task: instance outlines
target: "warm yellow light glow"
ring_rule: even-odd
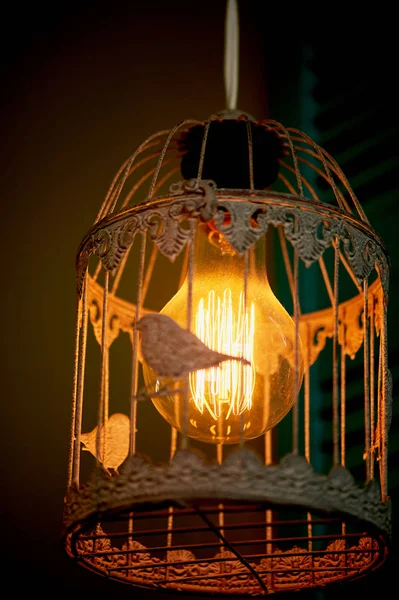
[[[252,365],[254,349],[255,308],[252,302],[249,312],[244,305],[244,294],[240,292],[238,308],[233,306],[231,289],[225,289],[222,296],[216,295],[212,289],[208,294],[206,304],[203,298],[200,299],[195,317],[195,334],[211,349],[226,354],[243,357],[250,361],[251,365],[244,365],[237,361],[224,361],[220,367],[197,371],[190,375],[190,388],[195,405],[201,413],[207,410],[214,420],[219,419],[222,413],[221,407],[223,403],[227,405],[226,419],[230,418],[230,414],[239,415],[252,407],[252,394],[254,387],[255,371]]]
[[[295,357],[295,326],[293,320],[274,295],[268,281],[265,264],[265,241],[263,237],[249,252],[247,268],[244,256],[240,256],[229,246],[224,238],[207,225],[203,225],[197,230],[194,257],[195,270],[192,285],[192,331],[210,348],[232,356],[243,357],[250,361],[251,367],[239,361],[225,361],[220,367],[195,372],[190,375],[190,394],[188,408],[184,409],[184,399],[182,393],[151,398],[159,413],[175,428],[202,442],[230,444],[257,437],[276,425],[289,411],[294,403],[301,384],[303,373],[303,361],[301,345],[299,339],[297,360]],[[161,311],[185,328],[187,324],[188,278]],[[181,389],[185,382],[166,378],[161,379],[143,362],[143,375],[148,390],[157,392],[160,388]],[[245,287],[245,274],[247,270],[247,283]]]

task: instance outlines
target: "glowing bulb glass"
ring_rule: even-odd
[[[166,421],[183,433],[185,429],[188,436],[204,442],[230,444],[257,437],[273,427],[287,414],[293,405],[303,377],[303,363],[302,348],[299,340],[297,364],[295,360],[295,326],[293,320],[272,292],[266,273],[266,253],[264,236],[249,252],[247,286],[245,292],[245,258],[237,254],[219,233],[207,225],[201,225],[196,234],[194,258],[195,269],[192,285],[192,331],[211,349],[230,355],[247,359],[250,365],[234,360],[224,362],[218,367],[194,372],[189,375],[189,407],[185,417],[183,395],[177,394],[152,398],[154,405]],[[188,282],[187,277],[181,288],[161,311],[183,327],[187,325]],[[164,378],[160,381],[153,371],[143,362],[144,380],[149,391],[156,391],[166,386],[171,389],[182,389],[184,382]]]

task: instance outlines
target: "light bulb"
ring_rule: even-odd
[[[194,253],[195,270],[192,285],[192,331],[210,348],[229,355],[247,358],[251,366],[238,361],[225,361],[218,367],[191,373],[189,377],[189,398],[188,415],[184,410],[183,395],[153,396],[152,400],[156,408],[169,424],[190,437],[207,443],[230,444],[258,437],[281,421],[294,404],[303,376],[303,358],[300,340],[298,345],[297,378],[295,360],[295,326],[293,320],[272,292],[267,278],[265,241],[263,236],[249,252],[247,284],[245,292],[245,258],[238,255],[214,227],[202,223],[197,229]],[[188,277],[180,288],[161,311],[185,328],[187,324]],[[151,392],[165,387],[175,389],[184,387],[184,381],[160,380],[151,368],[143,361],[143,373],[146,386]]]

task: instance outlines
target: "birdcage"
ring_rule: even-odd
[[[64,516],[64,537],[67,553],[81,565],[111,579],[146,588],[188,593],[249,596],[311,588],[360,577],[383,564],[389,546],[390,516],[387,475],[387,442],[391,413],[392,391],[387,359],[387,308],[389,267],[384,244],[372,228],[356,196],[335,160],[304,133],[271,120],[258,121],[239,111],[226,111],[203,121],[184,121],[170,130],[158,132],[143,142],[119,170],[93,225],[80,244],[77,257],[77,314],[75,367],[69,473]]]

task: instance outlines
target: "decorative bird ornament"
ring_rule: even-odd
[[[215,351],[206,346],[195,334],[181,327],[171,318],[162,314],[154,313],[143,316],[138,322],[136,327],[141,333],[141,351],[143,359],[152,370],[160,377],[164,377],[180,379],[192,372],[218,366],[224,361],[232,360],[239,361],[245,365],[250,365],[249,361],[245,358],[233,356]]]
[[[130,432],[130,421],[129,417],[121,413],[114,413],[108,419],[105,426],[100,426],[100,437],[98,445],[98,426],[88,433],[81,434],[81,441],[83,445],[83,449],[92,453],[103,465],[107,471],[110,469],[117,471],[118,467],[122,464],[127,457],[129,452]],[[99,444],[99,453],[97,456],[97,448]]]

